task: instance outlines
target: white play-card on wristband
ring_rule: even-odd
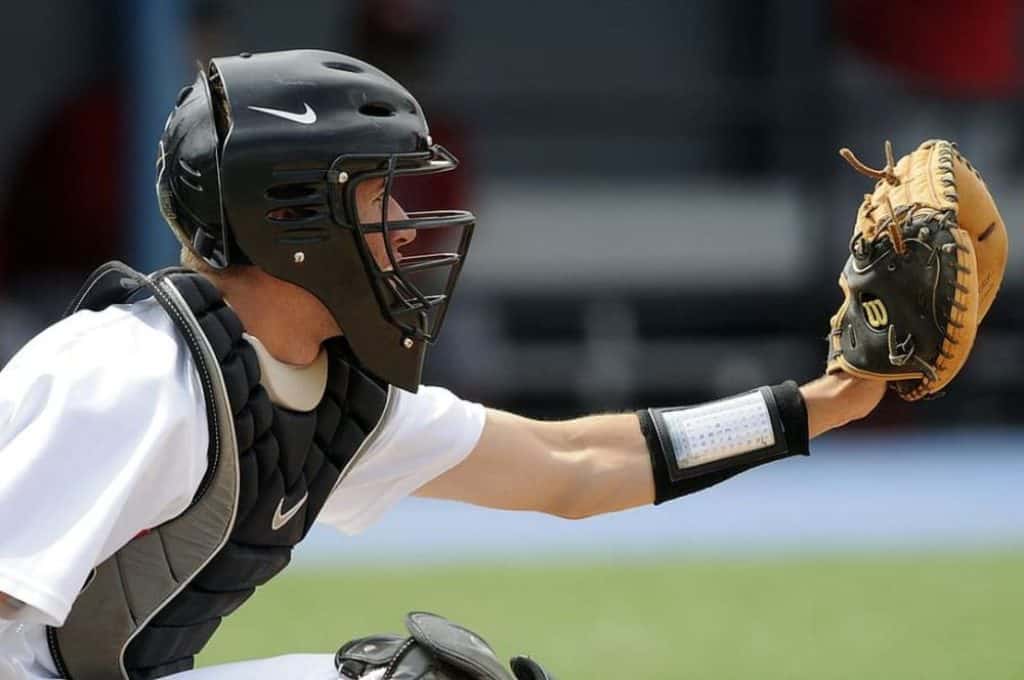
[[[672,442],[677,465],[680,470],[775,446],[776,439],[769,409],[761,392],[754,392],[686,409],[662,411],[662,415]]]

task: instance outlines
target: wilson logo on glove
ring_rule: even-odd
[[[871,299],[863,303],[864,310],[869,326],[876,329],[885,329],[888,324],[888,314],[884,304],[880,299]]]

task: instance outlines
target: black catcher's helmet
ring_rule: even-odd
[[[437,337],[468,247],[475,219],[468,211],[413,211],[403,220],[388,220],[387,207],[395,178],[407,175],[421,175],[454,170],[458,161],[444,148],[432,142],[420,104],[400,84],[369,64],[340,54],[313,49],[215,58],[179,96],[160,140],[157,186],[161,209],[168,222],[201,258],[217,269],[234,264],[252,264],[317,296],[335,317],[356,357],[370,372],[389,383],[415,392],[419,385],[426,344]],[[398,230],[440,230],[459,234],[449,251],[405,256],[395,252],[389,236]],[[372,178],[383,178],[383,216],[379,223],[361,223],[355,200],[356,186]],[[381,234],[391,266],[380,268],[366,243],[369,234]]]

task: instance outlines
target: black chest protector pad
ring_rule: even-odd
[[[389,390],[362,371],[343,340],[332,341],[327,348],[329,369],[325,394],[314,410],[300,413],[273,404],[261,383],[256,351],[243,339],[243,325],[210,281],[188,270],[168,270],[146,277],[117,262],[106,264],[92,275],[68,311],[96,310],[151,294],[164,307],[187,342],[202,383],[210,431],[207,472],[189,508],[181,515],[136,537],[99,566],[75,602],[64,627],[47,629],[51,650],[61,675],[72,680],[156,678],[193,668],[193,656],[201,650],[222,620],[289,563],[293,546],[303,539],[344,472],[383,419]]]

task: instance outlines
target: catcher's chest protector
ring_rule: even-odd
[[[152,679],[193,668],[193,656],[203,648],[223,618],[239,607],[255,590],[287,566],[293,546],[303,539],[332,490],[381,422],[387,407],[387,388],[362,373],[342,343],[330,347],[327,386],[320,404],[308,414],[275,406],[261,384],[256,352],[242,337],[243,327],[214,286],[200,275],[182,270],[168,270],[147,278],[120,263],[109,263],[93,274],[69,310],[98,309],[133,299],[148,289],[170,315],[190,347],[203,387],[210,429],[209,470],[189,508],[182,515],[133,539],[98,567],[76,601],[64,627],[48,630],[49,645],[61,675],[74,680]]]

